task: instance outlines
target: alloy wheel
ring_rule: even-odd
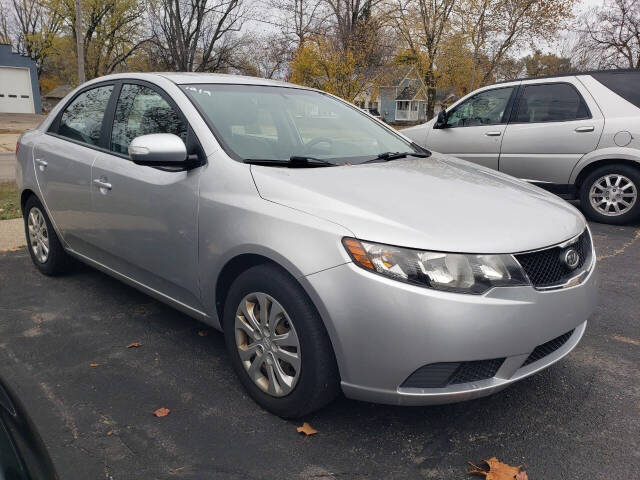
[[[300,343],[292,320],[279,302],[272,297],[264,293],[255,292],[245,296],[241,301],[235,314],[235,338],[237,350],[241,361],[249,377],[264,392],[275,397],[282,397],[292,392],[300,376],[301,364]]]
[[[625,214],[633,207],[637,200],[637,189],[632,180],[625,176],[618,174],[607,174],[597,179],[592,185],[589,194],[590,203],[594,210],[603,215],[608,216],[617,216]]]
[[[27,225],[28,229],[30,246],[38,262],[42,263],[46,263],[49,255],[49,238],[46,220],[41,210],[37,207],[32,207],[29,213]]]

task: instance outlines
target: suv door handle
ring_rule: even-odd
[[[99,179],[95,179],[94,178],[93,183],[102,189],[112,190],[112,186],[110,183],[103,181]]]
[[[594,126],[580,126],[582,127],[577,127],[575,130],[575,132],[581,133],[586,132],[590,132],[594,131]]]
[[[43,171],[46,166],[47,168],[48,162],[42,159],[36,158],[35,161],[35,163],[39,165],[41,168]]]
[[[501,134],[501,132],[499,131],[489,131],[484,133],[486,134],[484,135],[489,136],[500,136]]]

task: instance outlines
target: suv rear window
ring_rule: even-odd
[[[613,71],[611,72],[600,72],[591,74],[592,77],[612,91],[631,103],[640,109],[640,71],[621,72]]]

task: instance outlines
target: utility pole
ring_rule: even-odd
[[[84,48],[82,33],[83,32],[82,23],[83,16],[82,9],[81,0],[75,0],[75,15],[76,19],[75,26],[77,52],[78,72],[78,83],[79,85],[85,82]]]

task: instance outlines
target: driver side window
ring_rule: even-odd
[[[128,151],[128,146],[135,137],[148,134],[159,133],[171,133],[177,135],[186,143],[187,127],[180,117],[164,98],[151,88],[142,85],[132,84],[123,84],[117,104],[112,129],[110,149],[115,152],[126,155]]]
[[[476,126],[485,125],[493,125],[503,123],[502,120],[510,97],[514,89],[513,87],[508,87],[490,90],[478,93],[453,109],[448,116],[447,126],[452,127]]]

